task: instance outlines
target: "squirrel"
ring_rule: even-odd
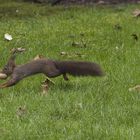
[[[39,59],[32,60],[29,62],[25,64],[21,65],[16,65],[15,62],[15,55],[12,55],[9,59],[7,64],[4,67],[0,73],[1,74],[5,74],[6,76],[6,78],[5,79],[10,76],[10,79],[6,82],[0,85],[0,89],[1,88],[9,87],[15,85],[20,81],[26,77],[37,74],[42,73],[47,76],[47,77],[52,78],[62,75],[63,75],[64,80],[69,80],[67,76],[67,73],[74,76],[104,76],[104,73],[101,68],[100,65],[97,64],[92,62],[72,61],[62,61],[50,60],[46,58],[42,57]]]

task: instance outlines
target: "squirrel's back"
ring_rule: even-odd
[[[103,76],[104,74],[104,73],[101,68],[100,65],[97,64],[92,62],[88,62],[72,61],[55,61],[56,68],[60,70],[62,74],[63,73],[68,73],[74,76]]]

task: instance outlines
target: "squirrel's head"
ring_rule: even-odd
[[[14,70],[15,66],[17,66],[15,65],[15,55],[12,55],[9,59],[7,64],[4,66],[3,69],[0,71],[0,79],[5,79],[10,76],[13,73],[13,70]],[[2,77],[5,77],[5,78]],[[5,76],[4,76],[5,75]]]

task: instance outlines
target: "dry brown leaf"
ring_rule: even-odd
[[[55,84],[53,81],[48,78],[46,80],[42,82],[42,91],[41,95],[48,95],[48,92],[50,84]]]
[[[80,53],[76,52],[70,52],[72,53],[64,52],[59,53],[63,56],[66,56],[68,58],[81,57],[85,57],[85,54]]]
[[[134,33],[131,35],[135,41],[138,41],[138,35]]]
[[[11,51],[12,54],[20,52],[19,53],[26,51],[26,49],[24,48],[19,47],[21,48],[12,48]]]
[[[27,109],[26,106],[21,106],[17,109],[16,113],[17,117],[22,118],[20,117],[24,117],[27,113]]]
[[[81,47],[81,44],[78,42],[72,42],[72,46],[77,47]]]
[[[68,54],[69,53],[62,51],[64,52],[60,52],[61,56],[62,54],[63,56]]]
[[[51,79],[47,77],[47,79],[46,80],[41,83],[43,84],[55,84],[55,82],[51,80]]]
[[[41,95],[48,95],[49,85],[47,84],[43,84],[42,87],[42,91]]]
[[[137,10],[134,10],[132,14],[133,14],[134,17],[139,17],[140,15],[140,10],[139,9],[135,9]]]
[[[140,85],[136,85],[135,87],[129,88],[129,91],[140,91]]]
[[[34,59],[35,60],[39,60],[37,59],[45,58],[41,55],[37,55]]]
[[[114,29],[118,30],[122,30],[122,26],[121,28],[120,24],[115,24],[114,27]]]

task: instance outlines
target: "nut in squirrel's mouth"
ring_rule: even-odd
[[[0,79],[6,79],[7,77],[7,75],[5,74],[0,72]]]

